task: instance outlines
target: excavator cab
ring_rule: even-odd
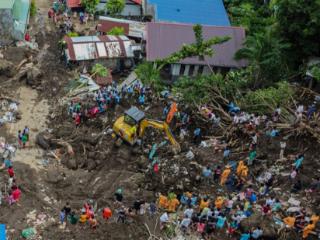
[[[113,126],[113,132],[119,137],[118,141],[123,140],[127,142],[131,145],[134,145],[137,141],[138,138],[142,138],[144,134],[146,128],[150,127],[161,130],[165,133],[174,148],[174,152],[180,152],[180,145],[175,139],[170,129],[169,125],[165,122],[155,120],[145,119],[145,113],[137,108],[133,106],[129,110],[125,111],[125,114],[117,119]],[[120,145],[120,143],[117,144]]]
[[[136,143],[138,136],[138,131],[141,120],[145,119],[145,113],[140,110],[136,107],[131,107],[129,110],[125,111],[125,114],[117,119],[113,126],[113,129],[114,133],[122,139],[129,143],[130,145],[134,145]]]

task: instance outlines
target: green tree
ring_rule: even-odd
[[[145,85],[151,86],[154,89],[158,92],[163,90],[164,89],[164,85],[161,80],[160,73],[160,71],[154,67],[152,63],[146,62],[142,62],[144,63],[139,64],[135,70],[135,74],[136,73],[139,80]]]
[[[253,87],[256,88],[270,85],[273,83],[281,80],[287,71],[285,62],[284,57],[285,50],[288,49],[289,45],[284,43],[278,38],[274,34],[271,30],[272,29],[268,29],[263,32],[256,33],[252,36],[248,36],[245,42],[245,47],[239,50],[236,54],[235,59],[247,59],[249,62],[249,68],[251,71],[251,78],[253,82]]]
[[[108,0],[106,4],[106,8],[108,12],[111,16],[114,16],[120,14],[123,10],[125,6],[125,0]]]
[[[301,64],[302,61],[306,60],[307,57],[312,56],[320,56],[320,43],[319,39],[320,33],[320,0],[277,0],[272,2],[276,11],[276,16],[278,23],[278,27],[281,37],[287,42],[291,45],[289,53],[291,53],[288,57],[292,60],[297,64]]]
[[[81,0],[81,3],[82,5],[88,13],[93,14],[95,13],[97,5],[99,4],[100,0]]]
[[[36,5],[35,0],[33,0],[31,1],[30,10],[30,16],[33,17],[35,16],[37,12],[37,8]]]
[[[107,35],[116,35],[114,36],[124,35],[124,28],[122,27],[113,27],[109,32],[108,30]]]
[[[105,68],[102,64],[98,64],[98,63],[94,65],[91,70],[91,77],[97,76],[102,77],[106,77],[109,73],[106,67]]]

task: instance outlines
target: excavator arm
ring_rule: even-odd
[[[160,121],[147,119],[143,119],[140,123],[139,132],[139,137],[141,137],[144,135],[146,127],[151,127],[157,129],[163,130],[176,151],[180,152],[180,145],[175,139],[172,133],[168,124],[164,122]]]

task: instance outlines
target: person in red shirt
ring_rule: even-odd
[[[25,35],[25,41],[30,42],[30,35],[31,34],[27,33]]]
[[[16,202],[18,202],[21,196],[21,192],[19,188],[17,188],[13,191],[12,192],[13,200]]]
[[[13,178],[14,176],[14,171],[12,166],[9,166],[8,170],[7,170],[10,178]]]

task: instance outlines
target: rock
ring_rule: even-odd
[[[77,162],[75,158],[70,158],[66,159],[66,166],[70,169],[76,170],[78,167]]]
[[[3,58],[0,62],[0,75],[3,75],[7,77],[13,77],[15,73],[14,69],[14,65],[10,62],[6,60],[3,60]]]
[[[90,172],[91,171],[95,169],[97,165],[96,165],[95,161],[91,160],[93,159],[88,159],[90,160],[87,162],[87,168]]]
[[[56,184],[60,182],[61,181],[63,181],[63,178],[60,173],[58,169],[53,167],[49,167],[47,173],[47,182]]]
[[[45,132],[40,132],[42,133],[37,134],[36,139],[36,144],[37,144],[42,148],[46,150],[50,148],[50,138],[49,134]]]

